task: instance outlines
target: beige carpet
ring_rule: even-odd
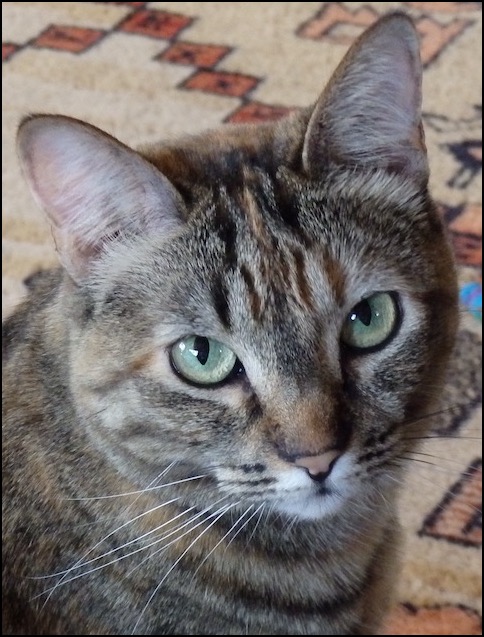
[[[223,121],[247,121],[279,116],[291,107],[312,103],[352,39],[379,14],[398,6],[414,17],[423,40],[425,125],[431,161],[433,191],[450,226],[459,263],[464,303],[471,294],[478,295],[482,267],[481,98],[482,23],[480,2],[22,2],[3,2],[3,315],[8,314],[25,291],[22,280],[36,270],[56,263],[48,228],[33,203],[21,178],[13,144],[18,121],[29,112],[58,112],[88,120],[131,145],[214,126]],[[435,426],[446,438],[430,440],[426,452],[413,464],[402,504],[402,516],[406,537],[398,605],[388,620],[388,634],[481,634],[482,453],[481,448],[480,314],[474,316],[463,307],[462,328],[447,392],[450,409]]]

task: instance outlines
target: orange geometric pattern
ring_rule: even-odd
[[[450,237],[454,248],[454,252],[457,262],[462,265],[473,266],[482,266],[482,205],[470,203],[452,207],[440,203],[440,208],[450,230]]]
[[[191,43],[184,41],[177,41],[155,59],[165,62],[169,62],[177,64],[196,66],[200,68],[211,68],[221,61],[226,55],[232,51],[230,47]]]
[[[186,89],[194,89],[227,96],[243,98],[253,89],[257,86],[260,80],[254,77],[237,73],[229,73],[221,71],[204,70],[200,70],[184,82],[181,86]]]
[[[52,25],[40,34],[32,43],[36,48],[46,48],[67,51],[73,53],[80,53],[85,51],[100,40],[105,35],[104,31],[92,29],[58,25]]]
[[[459,264],[478,267],[482,266],[482,238],[472,234],[463,232],[451,232],[451,239],[453,246],[456,259]]]
[[[151,10],[141,10],[133,13],[126,18],[118,27],[120,31],[161,39],[170,39],[175,37],[184,29],[192,23],[192,18],[181,15],[163,11]]]
[[[468,546],[480,546],[482,542],[482,459],[476,459],[462,476],[459,481],[454,484],[437,507],[426,519],[420,534],[446,540]]]
[[[355,33],[358,34],[373,23],[380,16],[375,10],[367,6],[352,10],[337,2],[326,3],[319,13],[300,27],[297,32],[300,37],[312,39],[317,39],[328,38],[335,43],[347,45],[351,43],[355,37]],[[361,27],[357,30],[351,29],[354,33],[350,36],[348,33],[350,27]]]
[[[467,12],[475,10],[480,10],[482,3],[480,2],[406,2],[405,4],[411,8],[426,11],[438,11],[446,13],[456,13]]]
[[[3,43],[2,44],[2,62],[8,60],[20,47],[17,45],[7,42]]]
[[[427,66],[438,57],[443,50],[453,41],[464,32],[466,28],[473,24],[468,20],[455,19],[444,25],[429,17],[422,17],[417,22],[417,29],[421,37],[421,55],[424,66]]]
[[[300,37],[318,40],[327,39],[334,43],[348,45],[365,29],[369,26],[381,15],[370,7],[365,6],[353,10],[337,3],[326,3],[319,13],[313,18],[302,25],[297,32]],[[455,19],[445,25],[428,16],[422,16],[416,20],[416,26],[421,38],[421,54],[424,67],[429,64],[457,37],[473,22],[467,20]]]
[[[457,215],[449,222],[449,229],[454,232],[471,233],[477,237],[482,235],[482,204],[470,203],[459,208]]]
[[[123,5],[130,6],[136,8],[146,5],[146,2],[104,2],[99,4],[101,4]]]
[[[279,118],[289,113],[292,109],[286,107],[269,105],[254,101],[249,101],[233,112],[230,116],[225,119],[226,122],[237,123],[253,123],[278,119]]]
[[[461,606],[454,606],[450,605],[431,607],[422,607],[418,608],[410,604],[401,604],[391,613],[381,634],[386,635],[482,635],[482,622],[478,613],[472,609]]]

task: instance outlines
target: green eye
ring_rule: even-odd
[[[394,295],[387,292],[374,294],[360,301],[351,311],[346,318],[341,335],[342,341],[347,345],[356,349],[364,350],[378,347],[394,335],[399,324],[399,315],[398,306]]]
[[[234,352],[221,343],[213,339],[202,336],[193,335],[184,338],[174,344],[171,350],[171,361],[176,372],[186,380],[198,385],[215,385],[227,379],[240,364]]]

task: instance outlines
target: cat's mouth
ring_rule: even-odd
[[[347,478],[353,474],[353,461],[352,454],[346,453],[339,457],[337,462],[333,465],[332,470],[325,473],[312,475],[298,467],[294,467],[278,474],[274,492],[273,506],[280,512],[303,519],[320,519],[332,515],[347,504],[348,500],[355,494],[354,485]]]
[[[248,489],[244,494],[246,498],[255,504],[261,503],[280,514],[285,514],[291,517],[306,520],[314,520],[323,518],[333,514],[340,509],[346,497],[339,491],[335,482],[331,480],[318,482],[312,479],[304,472],[298,469],[293,469],[274,480],[267,478],[272,484],[265,489],[258,486],[252,490]]]
[[[343,499],[337,495],[336,491],[327,486],[319,486],[316,488],[304,490],[302,489],[277,499],[272,505],[274,509],[293,518],[295,517],[302,520],[315,520],[324,518],[332,515],[341,508]]]
[[[327,486],[323,485],[317,487],[317,494],[321,496],[328,496],[332,494],[332,491]]]

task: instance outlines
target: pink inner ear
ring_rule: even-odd
[[[103,173],[103,163],[110,159],[106,150],[97,140],[93,132],[79,123],[66,122],[63,118],[39,118],[26,123],[27,133],[23,127],[20,141],[21,155],[27,168],[31,185],[49,219],[54,226],[68,232],[73,231],[83,208],[85,218],[91,214],[88,204],[95,195],[97,189],[95,183],[96,179],[100,180]]]
[[[317,103],[307,130],[304,147],[304,164],[309,172],[317,174],[328,161],[345,164],[379,167],[402,173],[419,181],[427,179],[428,171],[421,126],[421,69],[418,40],[414,28],[408,20],[401,16],[393,16],[378,23],[356,42],[336,71],[327,88]]]
[[[38,202],[45,212],[54,229],[57,247],[62,262],[75,279],[83,276],[106,242],[118,236],[151,235],[155,233],[165,236],[181,223],[176,204],[178,195],[168,180],[151,164],[113,138],[86,124],[60,116],[40,116],[23,123],[19,133],[19,150],[27,178]]]

